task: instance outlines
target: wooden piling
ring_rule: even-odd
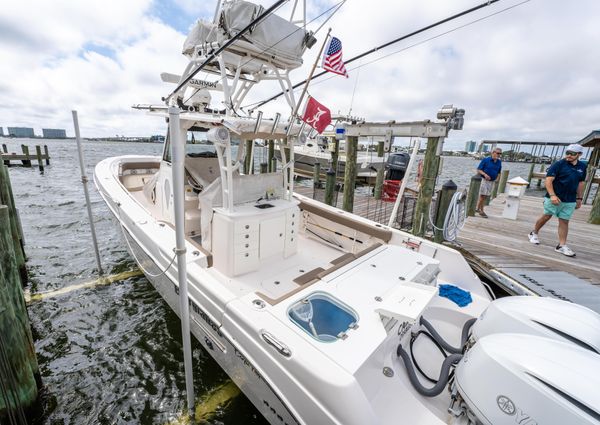
[[[504,193],[506,188],[506,184],[508,179],[509,174],[509,170],[502,170],[498,190],[499,193]]]
[[[326,180],[325,195],[324,202],[328,205],[335,206],[334,196],[334,192],[336,183],[336,173],[333,169],[329,169],[326,174]]]
[[[539,178],[536,185],[539,189],[540,188],[543,180],[542,178]],[[540,174],[541,173],[545,171],[545,164],[541,164],[540,170]]]
[[[263,174],[268,172],[268,164],[267,162],[263,162],[261,163],[260,164],[260,173]]]
[[[436,214],[435,225],[437,229],[434,229],[434,241],[437,243],[441,243],[444,239],[443,230],[437,230],[443,228],[445,222],[445,218],[447,214],[450,204],[450,202],[455,193],[457,189],[457,185],[451,180],[449,180],[443,184],[441,190],[438,195],[437,209]]]
[[[2,361],[0,368],[0,377],[4,387],[9,389],[5,397],[0,397],[0,417],[12,414],[16,411],[32,406],[37,399],[39,372],[28,318],[12,243],[12,236],[10,230],[9,207],[0,204],[0,354]]]
[[[535,162],[532,162],[528,176],[527,181],[529,182],[527,186],[529,188],[531,185],[531,183],[534,171],[535,165],[536,165]]]
[[[475,216],[476,207],[479,196],[480,188],[482,180],[482,176],[479,174],[472,176],[471,179],[466,203],[467,209],[467,216],[471,217]]]
[[[30,157],[29,150],[28,146],[24,145],[21,145],[22,150],[23,154],[24,155],[28,158],[27,159],[23,159],[22,162],[23,166],[27,167],[31,167],[31,161]]]
[[[275,167],[272,165],[277,163],[275,162],[274,164],[273,159],[275,159],[274,150],[274,140],[268,140],[268,156],[269,172],[275,172],[276,170],[276,165]]]
[[[588,220],[588,223],[593,224],[600,224],[600,184],[596,192]]]
[[[276,172],[277,170],[277,159],[278,158],[274,157],[270,160],[269,165],[271,172]]]
[[[7,145],[6,144],[2,144],[2,147],[3,153],[8,153]]]
[[[429,212],[439,166],[439,157],[437,153],[438,146],[440,142],[440,138],[428,138],[426,151],[423,163],[422,180],[421,188],[417,199],[413,224],[412,233],[418,236],[424,236],[427,226]]]
[[[47,145],[44,145],[44,152],[46,159],[46,165],[50,165],[50,157]]]
[[[378,168],[376,179],[374,191],[374,196],[377,200],[381,199],[382,188],[383,184],[384,176],[384,167],[382,166],[379,170]],[[381,159],[384,155],[384,141],[379,141],[377,148],[377,156]]]
[[[42,158],[41,147],[38,145],[36,145],[36,153],[38,165],[40,172],[43,173],[44,171],[44,164]]]
[[[317,192],[316,191],[320,186],[320,175],[321,165],[318,161],[314,163],[313,174],[313,193]]]
[[[17,213],[11,186],[7,167],[0,163],[0,204],[6,205],[8,207],[9,215],[9,223],[7,228],[10,231],[12,239],[12,246],[15,253],[15,257],[22,283],[25,284],[28,279],[25,261],[25,256],[22,245],[22,236],[19,231]]]
[[[251,140],[246,140],[245,143],[245,148],[244,169],[244,174],[252,174],[251,166],[252,164],[252,147],[253,141]]]
[[[348,136],[346,142],[346,152],[345,171],[344,180],[343,203],[343,209],[349,212],[353,212],[356,175],[356,165],[358,145],[358,136]]]
[[[487,206],[490,204],[491,200],[495,199],[497,197],[499,180],[498,178],[493,182],[492,187],[491,193],[490,195],[486,197],[485,204]]]

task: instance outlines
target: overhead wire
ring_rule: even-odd
[[[355,67],[347,68],[348,71],[356,70],[389,57],[443,36],[458,30],[479,22],[512,9],[522,5],[532,0],[525,0],[480,18],[474,20],[411,45]],[[390,45],[398,42],[445,23],[481,8],[496,2],[500,0],[493,0],[450,17],[413,32],[363,53],[344,62],[346,65],[369,54],[374,53]],[[245,106],[246,107],[257,105],[254,109],[263,105],[281,96],[285,93],[282,92],[270,98],[260,102],[256,102]],[[313,86],[320,84],[336,77],[336,74],[313,84]],[[293,90],[295,91],[307,81],[305,80],[294,85]],[[321,76],[325,75],[328,71],[323,71],[313,76],[313,80]]]

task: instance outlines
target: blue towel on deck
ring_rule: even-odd
[[[471,303],[472,299],[470,292],[461,289],[453,285],[443,284],[439,286],[439,294],[441,297],[445,297],[456,303],[458,306],[463,307]]]

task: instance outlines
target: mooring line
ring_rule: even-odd
[[[165,425],[185,425],[193,423],[201,423],[209,420],[217,413],[218,409],[222,407],[227,403],[238,396],[241,392],[239,388],[230,380],[224,384],[210,391],[199,398],[194,410],[195,414],[194,415],[195,422],[191,422],[189,416],[185,414],[182,414],[175,419],[166,423]]]
[[[44,299],[51,298],[69,293],[75,290],[93,288],[99,286],[107,285],[116,282],[122,281],[132,277],[135,277],[143,275],[142,270],[136,269],[112,275],[101,277],[93,281],[84,282],[75,284],[54,290],[32,294],[28,291],[24,292],[26,304],[43,300]]]

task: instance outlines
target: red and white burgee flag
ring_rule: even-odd
[[[337,74],[346,76],[348,79],[348,74],[345,68],[344,63],[342,59],[342,44],[340,40],[336,37],[332,37],[329,42],[325,51],[323,59],[322,67],[324,69]]]
[[[319,133],[322,133],[325,129],[331,122],[331,114],[329,109],[317,101],[313,97],[309,97],[306,103],[305,110],[302,119],[305,122]]]

